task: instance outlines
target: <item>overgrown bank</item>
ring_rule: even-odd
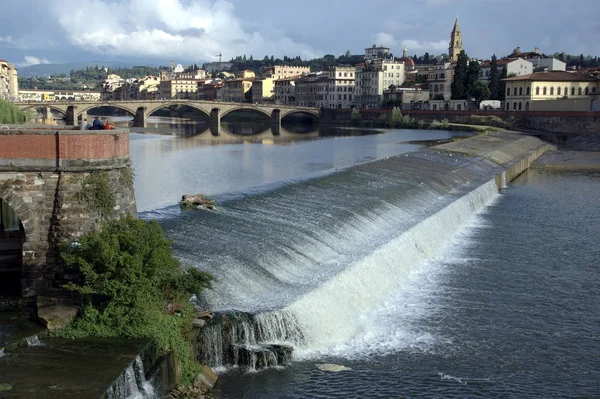
[[[353,110],[348,124],[352,126],[370,128],[390,128],[413,129],[441,130],[456,131],[469,131],[481,133],[488,133],[497,131],[503,129],[509,128],[510,124],[504,122],[499,118],[493,119],[476,117],[468,123],[462,124],[450,123],[449,119],[436,120],[428,121],[405,115],[398,108],[394,108],[390,113],[383,113],[379,114],[374,118],[367,119],[357,110]]]
[[[105,223],[101,231],[87,234],[76,243],[64,243],[60,253],[65,267],[79,273],[80,278],[77,282],[68,284],[66,288],[80,294],[82,299],[82,309],[78,317],[66,328],[55,334],[66,338],[103,337],[145,338],[153,340],[161,349],[174,351],[181,367],[181,384],[188,385],[201,370],[201,366],[195,362],[192,344],[192,323],[195,313],[193,305],[189,303],[189,298],[210,286],[211,276],[192,268],[184,268],[173,255],[170,241],[164,237],[161,227],[154,221],[147,222],[128,216]]]

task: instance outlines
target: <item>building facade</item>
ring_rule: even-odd
[[[37,90],[21,89],[17,98],[21,102],[32,101],[42,101],[46,102],[59,101],[99,101],[105,98],[104,93],[100,91],[83,91],[61,90]]]
[[[248,102],[252,99],[248,96],[248,92],[251,90],[254,80],[254,79],[233,79],[224,82],[224,86],[219,92],[220,96],[218,98],[226,102]]]
[[[329,77],[327,72],[315,72],[304,75],[295,82],[295,104],[302,107],[315,107],[319,108],[328,106],[329,102]]]
[[[455,23],[452,31],[450,40],[449,45],[449,50],[448,54],[449,56],[449,60],[456,62],[460,53],[463,49],[462,34],[459,26],[458,17],[456,17]]]
[[[274,93],[275,103],[279,105],[296,105],[296,94],[295,96],[296,83],[300,76],[296,76],[277,80],[274,80]]]
[[[276,66],[266,67],[264,69],[266,76],[274,78],[276,80],[283,79],[296,76],[305,74],[310,73],[310,67],[293,66],[281,65]]]
[[[380,46],[376,46],[375,43],[372,47],[368,48],[365,49],[365,57],[364,55],[365,60],[371,60],[380,58],[384,58],[388,57],[390,53],[390,49],[386,47]]]
[[[505,78],[506,88],[505,110],[516,111],[524,111],[535,110],[535,101],[543,101],[564,99],[577,100],[589,100],[600,91],[599,80],[598,76],[594,76],[558,71],[553,71],[549,72],[535,72],[531,74],[518,77]]]
[[[533,73],[533,63],[528,60],[520,58],[514,59],[503,59],[497,61],[497,68],[500,74],[505,66],[506,67],[508,76],[518,76],[527,75]],[[479,75],[479,79],[489,84],[491,69],[491,62],[487,61],[480,65]]]
[[[180,78],[169,80],[164,80],[160,82],[159,89],[161,99],[193,99],[197,97],[198,83],[198,79]]]
[[[266,79],[254,80],[252,87],[252,102],[260,104],[267,102],[273,102],[275,94],[274,91],[274,84],[275,80],[272,78],[264,78]]]
[[[399,87],[404,83],[405,77],[404,63],[390,60],[376,59],[357,66],[355,70],[355,93],[354,97],[355,105],[362,108],[378,108],[381,104],[383,100],[383,92],[391,86]]]
[[[331,68],[328,72],[328,76],[329,82],[327,103],[326,107],[333,108],[354,108],[354,101],[355,77],[356,72],[354,67],[346,65]]]
[[[0,60],[0,99],[4,99],[9,100],[17,98],[19,94],[18,83],[18,74],[15,65],[4,60]]]
[[[431,99],[440,100],[450,100],[451,96],[451,85],[453,80],[455,64],[450,62],[439,65],[417,65],[417,79],[423,82],[430,93]]]

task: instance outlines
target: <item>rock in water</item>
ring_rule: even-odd
[[[203,194],[197,194],[195,195],[183,195],[181,200],[180,205],[185,208],[194,208],[198,209],[203,208],[214,210],[216,209],[214,200],[208,197]]]
[[[351,368],[343,366],[344,365],[328,364],[317,364],[317,368],[323,371],[338,372],[344,371],[348,371],[352,370]]]

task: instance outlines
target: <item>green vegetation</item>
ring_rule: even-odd
[[[490,98],[491,92],[487,84],[480,80],[475,80],[470,89],[470,97],[474,98],[478,106],[482,101]]]
[[[194,360],[191,335],[194,306],[188,302],[191,296],[210,286],[211,276],[192,268],[185,269],[173,255],[170,240],[165,239],[161,227],[154,221],[147,222],[128,216],[107,223],[100,232],[90,233],[82,237],[77,245],[65,243],[60,247],[60,255],[66,266],[80,272],[81,280],[77,283],[70,283],[65,288],[81,294],[84,307],[78,318],[69,326],[56,334],[65,338],[102,337],[120,337],[153,339],[161,349],[174,351],[181,365],[182,375],[182,384],[189,384],[201,368]]]
[[[106,171],[94,171],[81,182],[81,190],[77,194],[77,199],[81,202],[85,201],[91,206],[93,210],[98,211],[103,218],[111,213],[116,204],[116,200],[115,195],[110,183],[110,177]]]
[[[499,74],[496,55],[494,54],[491,59],[490,70],[490,80],[488,85],[490,92],[490,100],[499,100],[501,96],[500,92],[502,88],[500,79],[501,79],[500,72]]]
[[[11,103],[0,99],[0,124],[17,124],[24,123],[27,119],[26,114],[21,111],[15,106]]]
[[[130,167],[126,167],[122,169],[121,168],[120,175],[121,184],[125,186],[125,187],[132,188],[135,178],[135,174],[134,170]]]
[[[8,392],[12,390],[12,385],[11,385],[7,383],[1,383],[0,386],[0,392]]]
[[[97,90],[101,89],[104,81],[109,74],[115,74],[124,79],[135,78],[142,78],[149,75],[158,75],[161,70],[168,70],[168,67],[136,66],[129,68],[106,68],[102,66],[94,66],[79,70],[71,70],[69,75],[63,74],[55,74],[49,77],[19,77],[19,89],[60,90]]]

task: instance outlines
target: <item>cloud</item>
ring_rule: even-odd
[[[4,36],[6,37],[0,36],[0,43],[12,43],[12,37],[10,36]]]
[[[260,57],[266,54],[291,55],[299,55],[305,58],[311,58],[320,54],[312,46],[296,42],[285,35],[271,38],[263,36],[259,31],[244,30],[241,20],[236,16],[234,6],[229,0],[123,0],[116,2],[108,2],[101,0],[59,0],[60,6],[52,9],[69,42],[81,48],[104,54],[125,56],[180,57],[187,59],[214,60],[217,53],[223,53],[225,59],[242,54],[251,54]],[[65,8],[71,11],[65,13]]]
[[[39,58],[32,56],[25,56],[23,62],[19,62],[15,64],[19,67],[28,67],[33,65],[44,64],[49,64],[50,62],[48,59],[44,58]]]
[[[403,49],[407,48],[410,54],[419,53],[430,52],[435,54],[446,53],[448,46],[448,41],[444,39],[437,41],[423,41],[412,39],[397,40],[393,35],[383,32],[381,32],[376,35],[376,44],[388,47],[392,49],[392,53],[396,54],[396,53],[400,54]]]

